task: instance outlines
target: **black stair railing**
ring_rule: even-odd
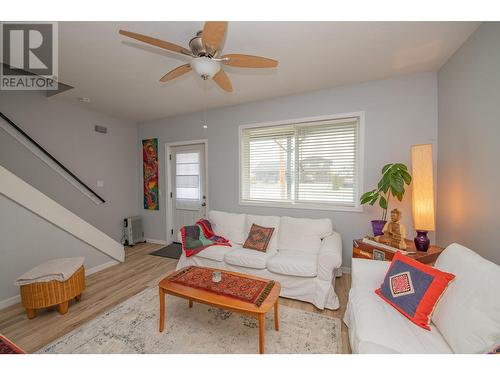
[[[0,111],[0,117],[4,119],[5,121],[25,138],[46,156],[52,161],[57,164],[60,168],[82,186],[90,193],[98,199],[101,203],[105,203],[105,200],[86,184],[72,172],[60,162],[52,155],[33,139],[23,130],[18,126],[11,120]]]

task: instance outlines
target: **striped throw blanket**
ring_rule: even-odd
[[[187,257],[195,255],[206,248],[213,245],[226,246],[231,246],[228,240],[215,234],[209,221],[205,219],[201,219],[191,226],[183,226],[181,230],[182,242],[182,248]]]

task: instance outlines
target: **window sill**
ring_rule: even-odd
[[[293,209],[318,210],[331,211],[354,212],[362,212],[363,210],[362,206],[355,206],[355,207],[336,205],[331,205],[323,203],[296,203],[284,202],[262,201],[251,201],[239,199],[239,205],[247,206],[266,207],[278,208]]]

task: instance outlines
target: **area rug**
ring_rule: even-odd
[[[41,349],[37,353],[129,353],[133,354],[146,353],[195,353],[199,354],[218,353],[258,353],[258,321],[253,318],[197,303],[189,310],[187,300],[168,295],[166,297],[166,319],[164,333],[159,333],[158,328],[159,303],[157,287],[153,287],[145,290],[96,318]],[[265,352],[294,354],[307,353],[341,353],[341,320],[280,305],[280,332],[275,332],[272,310],[266,315]]]
[[[157,256],[165,257],[173,259],[179,259],[182,253],[182,245],[178,243],[172,243],[172,244],[150,253],[150,255]]]

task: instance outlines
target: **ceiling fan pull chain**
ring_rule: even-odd
[[[208,128],[207,119],[207,89],[208,81],[204,80],[203,83],[203,96],[204,94],[203,103],[203,123],[202,125],[204,129],[207,129]]]

